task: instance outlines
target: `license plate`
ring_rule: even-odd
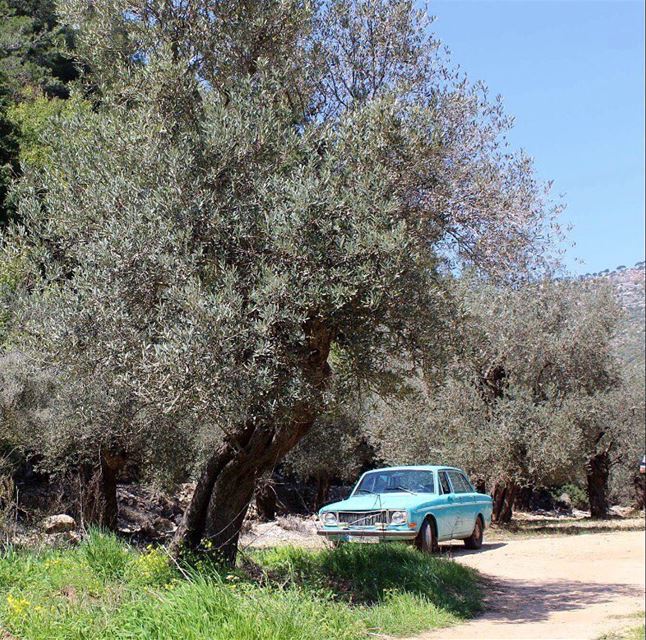
[[[367,536],[351,535],[347,537],[349,542],[364,543],[379,543],[379,538],[375,536]]]

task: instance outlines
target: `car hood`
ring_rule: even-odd
[[[375,495],[365,494],[351,497],[345,500],[328,505],[322,508],[320,512],[333,511],[357,511],[387,509],[409,509],[414,508],[437,497],[433,494],[420,494],[416,495],[405,493],[394,493],[380,494]]]

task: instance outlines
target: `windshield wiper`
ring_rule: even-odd
[[[376,493],[372,491],[367,489],[362,489],[360,488],[356,490],[355,493],[359,492],[372,494],[373,495],[377,495]]]
[[[387,489],[387,491],[403,491],[409,493],[413,495],[417,495],[417,493],[407,488],[397,485],[399,486],[392,487]]]

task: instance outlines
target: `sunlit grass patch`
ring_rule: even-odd
[[[368,627],[390,634],[412,633],[418,630],[450,625],[460,619],[471,617],[482,608],[476,572],[448,560],[422,554],[411,547],[399,544],[377,545],[360,545],[348,544],[336,549],[328,549],[315,553],[296,548],[282,547],[259,552],[254,556],[273,579],[300,585],[336,600],[351,603],[355,611]]]
[[[78,547],[62,550],[6,550],[0,557],[0,627],[23,640],[149,640],[295,640],[299,639],[356,640],[369,637],[371,633],[404,634],[449,625],[474,614],[481,605],[476,573],[448,560],[426,556],[404,545],[346,545],[339,549],[314,552],[285,547],[246,555],[233,572],[204,561],[181,569],[171,561],[163,547],[136,550],[111,535],[93,532]]]
[[[642,624],[641,626],[633,627],[616,632],[611,632],[600,637],[599,640],[645,640],[646,634],[646,627]]]

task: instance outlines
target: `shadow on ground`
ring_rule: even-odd
[[[446,556],[452,557],[454,556],[477,555],[498,549],[507,546],[508,542],[493,542],[489,543],[485,542],[479,550],[470,550],[461,545],[457,544],[440,545],[440,554]]]
[[[507,579],[494,581],[485,580],[487,619],[509,622],[535,622],[549,619],[556,612],[584,609],[590,605],[611,602],[618,597],[643,597],[643,591],[637,586],[600,583],[594,584],[569,580],[535,583]]]

